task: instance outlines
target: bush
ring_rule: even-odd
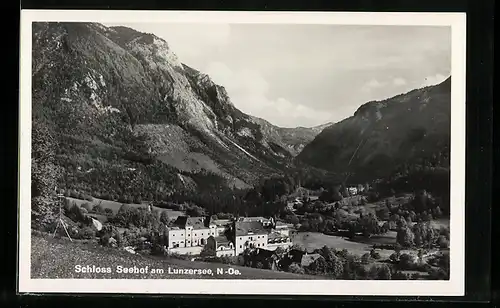
[[[73,204],[69,210],[66,214],[70,219],[76,222],[80,222],[84,221],[85,218],[84,211],[87,211],[77,206],[75,202],[73,202]]]
[[[296,263],[292,263],[288,268],[288,272],[300,274],[304,274],[305,273],[304,269],[299,265],[301,264]]]
[[[404,273],[399,271],[397,272],[392,275],[392,280],[409,280],[409,275],[406,273]]]
[[[96,230],[92,227],[83,227],[80,231],[80,239],[91,239],[95,238],[96,234]]]
[[[404,253],[403,255],[402,253],[399,259],[399,265],[400,269],[409,269],[407,270],[413,269],[413,267],[415,263],[415,258],[411,255]]]
[[[361,260],[362,263],[364,264],[368,264],[370,261],[370,254],[368,253],[364,253],[366,254],[362,255]]]
[[[92,210],[96,213],[103,213],[104,211],[104,209],[101,204],[97,204],[99,205],[94,206]]]
[[[441,235],[442,236],[439,236],[437,243],[439,247],[444,249],[449,248],[449,241],[445,236]]]
[[[381,258],[380,254],[373,249],[372,249],[370,253],[370,257],[377,260]]]
[[[86,202],[84,203],[80,206],[81,208],[86,210],[88,212],[92,211],[92,205],[89,203]]]
[[[112,215],[113,213],[112,209],[109,208],[105,208],[104,211],[105,214],[108,215]]]

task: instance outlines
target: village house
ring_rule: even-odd
[[[233,243],[225,236],[211,236],[207,239],[207,243],[206,248],[211,251],[215,252],[215,256],[218,257],[229,256],[233,256],[235,255],[235,251]]]

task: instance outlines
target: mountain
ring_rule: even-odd
[[[276,126],[263,119],[252,116],[252,121],[260,126],[265,139],[270,140],[275,143],[288,150],[292,156],[297,156],[301,152],[305,145],[312,141],[323,129],[333,124],[329,123],[308,128],[304,127],[286,128]]]
[[[384,100],[368,102],[360,107],[353,116],[326,128],[302,150],[297,159],[307,164],[339,174],[347,173],[361,180],[371,180],[391,174],[398,166],[416,163],[426,160],[435,160],[439,165],[449,166],[451,87],[451,77],[440,84],[419,89]]]
[[[156,194],[167,194],[178,189],[213,189],[220,187],[246,188],[252,186],[262,177],[282,174],[290,165],[293,153],[274,128],[270,130],[259,121],[237,109],[231,102],[224,88],[216,84],[206,75],[182,63],[164,40],[152,34],[142,33],[126,27],[108,27],[94,23],[41,23],[33,23],[32,86],[33,119],[34,127],[46,127],[55,141],[54,162],[62,171],[59,185],[64,188],[101,194],[142,196]]]
[[[296,156],[302,151],[305,146],[313,140],[320,133],[327,127],[331,126],[334,123],[328,123],[320,125],[309,128],[304,127],[290,128],[278,128],[279,133],[282,141],[293,155]]]

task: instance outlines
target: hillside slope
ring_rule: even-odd
[[[231,102],[224,88],[213,83],[210,77],[181,63],[165,41],[152,34],[141,33],[126,27],[107,27],[91,23],[33,23],[33,62],[32,66],[33,96],[33,121],[48,128],[57,142],[55,163],[64,170],[60,185],[67,188],[116,194],[143,195],[168,192],[178,189],[212,189],[219,186],[243,188],[253,185],[259,178],[281,173],[290,163],[292,154],[279,139],[271,138],[254,119],[238,110]]]
[[[171,258],[153,257],[146,255],[134,255],[116,248],[107,248],[94,243],[71,242],[67,239],[58,239],[48,235],[31,235],[31,278],[36,279],[127,279],[302,279],[306,280],[313,279],[325,279],[325,276],[312,276],[232,265],[228,265],[216,263],[196,262]],[[176,269],[211,270],[214,275],[196,275],[168,274],[168,268]],[[88,265],[111,269],[112,273],[79,273],[74,270],[77,265],[84,267]],[[120,273],[116,271],[117,265],[123,268],[144,268],[148,267],[149,274]],[[164,273],[156,274],[150,273],[153,269],[161,269]],[[217,268],[222,268],[225,273],[217,275]],[[238,271],[240,275],[232,274],[236,271],[228,271],[229,267]]]
[[[337,173],[351,173],[356,179],[371,180],[389,175],[398,165],[415,163],[424,159],[436,159],[440,165],[449,166],[451,87],[451,77],[440,84],[419,89],[386,100],[369,102],[360,107],[353,116],[326,128],[311,142],[307,145],[299,155],[298,159],[310,165]]]

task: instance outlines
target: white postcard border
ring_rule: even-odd
[[[389,296],[463,296],[465,283],[465,87],[466,17],[465,13],[427,13],[321,12],[230,12],[160,11],[62,10],[21,10],[20,102],[19,143],[19,212],[18,291],[34,293],[138,293],[165,294],[217,294],[294,295],[366,295]],[[152,23],[182,22],[187,23],[266,23],[299,24],[377,25],[450,26],[452,30],[451,133],[450,258],[450,281],[381,281],[359,280],[348,281],[338,280],[289,280],[183,279],[32,279],[30,274],[31,262],[31,184],[31,73],[32,37],[31,22],[39,21],[69,22],[73,21],[86,22],[119,23],[145,22]]]

